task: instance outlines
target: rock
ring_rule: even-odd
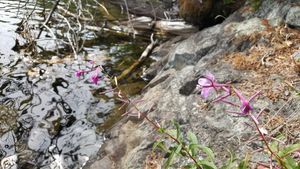
[[[1,146],[0,153],[0,158],[3,157],[13,156],[16,152],[16,146],[15,144],[16,136],[13,131],[9,131],[7,132],[2,135],[1,134],[0,141],[0,148]]]
[[[294,68],[296,72],[300,73],[300,51],[296,51],[292,56],[292,58],[295,64],[294,67],[296,68]]]
[[[232,23],[226,25],[224,29],[227,31],[236,32],[235,36],[238,37],[244,36],[248,36],[256,32],[260,32],[267,28],[263,24],[262,26],[261,19],[257,18],[253,18],[248,20],[247,20],[240,23],[236,23],[232,22]]]
[[[109,169],[116,169],[113,161],[106,156],[107,157],[105,157],[102,159],[98,161],[97,161],[90,166],[90,169],[98,169],[102,168]]]
[[[46,150],[47,150],[51,143],[51,140],[49,135],[47,129],[39,128],[35,128],[30,131],[30,135],[28,141],[28,147],[33,150],[36,151],[42,152]]]
[[[2,169],[17,169],[18,167],[17,162],[18,158],[17,155],[13,155],[2,159],[1,161],[1,165]]]
[[[298,6],[293,6],[295,7],[291,7],[286,16],[286,22],[288,25],[300,28],[300,7]]]
[[[55,152],[55,149],[53,150],[56,156],[56,165],[62,165],[64,169],[65,168],[74,168],[74,162],[73,158],[75,157],[76,158],[76,162],[79,167],[84,166],[89,159],[90,158],[95,154],[96,154],[103,142],[99,136],[87,121],[88,120],[81,120],[79,121],[78,121],[72,126],[61,131],[61,136],[57,139],[56,144],[56,149],[59,150],[59,153]],[[59,163],[59,160],[63,160],[63,163]]]

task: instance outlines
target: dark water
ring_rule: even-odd
[[[15,32],[21,20],[35,4],[26,4],[26,10],[18,9],[26,1],[10,1],[0,0],[0,7],[0,124],[0,154],[1,164],[3,168],[41,168],[45,169],[80,168],[92,157],[94,157],[105,139],[100,131],[106,130],[102,126],[109,126],[120,118],[116,101],[112,91],[100,96],[99,91],[112,89],[110,79],[102,79],[98,85],[90,84],[89,79],[89,74],[79,80],[73,73],[79,69],[87,68],[91,66],[86,60],[93,60],[98,64],[103,65],[108,72],[114,75],[119,73],[131,64],[141,53],[147,42],[140,40],[133,41],[130,37],[125,36],[119,37],[112,34],[98,35],[92,32],[86,32],[83,36],[89,37],[79,57],[84,58],[78,61],[70,54],[56,55],[56,45],[51,38],[47,38],[47,31],[44,32],[38,44],[43,47],[43,51],[38,51],[39,55],[33,56],[31,52],[24,50],[15,51],[11,49],[16,45],[16,39],[21,45],[26,42],[22,35]],[[137,74],[121,85],[131,94],[135,94],[143,87],[144,82],[139,79]],[[43,17],[37,13],[43,9],[38,5],[30,23],[33,28],[37,28]]]

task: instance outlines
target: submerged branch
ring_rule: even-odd
[[[117,77],[118,80],[122,79],[126,77],[136,69],[137,69],[144,60],[149,56],[156,45],[158,45],[158,40],[153,40],[153,33],[151,36],[151,43],[149,44],[141,55],[139,59],[135,62],[128,68],[122,72],[122,74]]]
[[[40,31],[37,37],[37,39],[39,39],[43,31],[43,28],[47,25],[51,18],[54,12],[57,8],[57,7],[59,4],[60,0],[57,0],[54,5],[50,12],[50,13],[45,21],[40,28]]]

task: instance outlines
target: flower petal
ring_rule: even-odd
[[[204,78],[200,78],[198,81],[198,83],[200,86],[204,86],[211,85],[211,83],[208,79]]]
[[[210,93],[212,88],[203,88],[201,91],[201,96],[206,99],[209,95],[209,93]]]

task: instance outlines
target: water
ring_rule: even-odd
[[[75,60],[70,51],[64,51],[57,55],[55,42],[47,36],[46,30],[37,44],[43,48],[34,54],[26,49],[20,50],[13,50],[17,41],[21,46],[27,42],[22,34],[16,32],[18,25],[30,10],[34,8],[34,3],[26,5],[27,10],[17,8],[24,5],[25,1],[10,1],[0,0],[0,113],[0,158],[7,169],[9,165],[21,168],[40,168],[44,169],[65,168],[75,169],[80,168],[87,162],[89,158],[94,157],[105,139],[101,131],[109,127],[121,117],[118,108],[119,103],[115,99],[113,93],[109,92],[104,95],[98,93],[112,88],[110,79],[102,79],[98,85],[91,84],[88,79],[90,75],[87,75],[81,79],[75,77],[74,72],[79,69],[87,68],[92,66],[87,60],[94,60],[97,64],[101,64],[111,75],[117,75],[135,60],[140,54],[147,43],[143,40],[132,41],[131,36],[117,36],[113,34],[97,35],[92,32],[86,32],[83,36],[88,37],[83,50],[79,55],[83,59],[79,62]],[[136,73],[133,77],[128,79],[121,85],[132,94],[136,94],[145,84]],[[36,28],[43,18],[40,14],[43,8],[38,5],[30,23],[32,29]],[[59,45],[60,50],[66,46]]]

